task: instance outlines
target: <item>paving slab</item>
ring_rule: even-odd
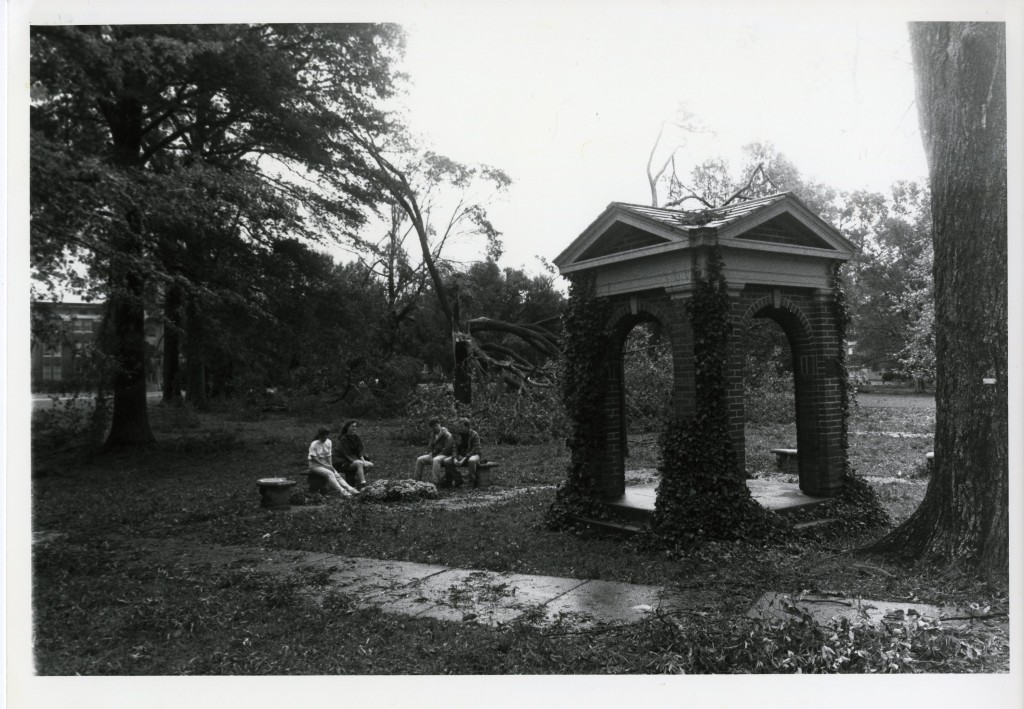
[[[806,612],[819,624],[828,624],[832,619],[845,618],[852,622],[859,621],[877,625],[885,622],[902,623],[905,618],[914,616],[931,621],[940,620],[945,625],[955,627],[973,622],[963,618],[969,614],[955,607],[903,601],[898,602],[808,594],[797,596],[773,592],[764,593],[747,613],[747,617],[780,620],[794,617],[793,607]]]
[[[414,585],[419,594],[417,601],[424,602],[415,616],[455,621],[472,620],[480,624],[496,625],[513,621],[529,609],[544,605],[587,582],[581,579],[513,574],[484,571],[453,569],[444,573],[428,577]],[[385,603],[381,608],[385,612],[417,608],[407,599]]]
[[[574,624],[584,627],[600,622],[627,624],[638,622],[657,610],[670,610],[676,607],[675,599],[668,595],[662,587],[640,585],[606,581],[591,580],[564,594],[546,605],[546,616],[550,621],[566,615],[578,618]]]
[[[508,585],[500,581],[500,575],[492,572],[454,569],[424,578],[411,585],[416,597],[400,599],[383,604],[380,609],[385,612],[405,612],[412,615],[450,621],[473,620],[494,625],[504,622],[509,622],[521,614],[521,610],[504,606],[499,602],[502,596],[511,593]]]
[[[388,602],[418,598],[417,582],[427,577],[447,571],[447,567],[409,562],[401,562],[366,559],[352,559],[350,563],[343,563],[340,569],[330,574],[330,580],[337,590],[355,598],[357,608],[382,606]],[[418,602],[409,608],[417,608],[417,612],[423,608]],[[337,557],[340,561],[344,557]]]
[[[128,553],[198,567],[250,567],[263,573],[284,574],[308,571],[324,571],[328,573],[329,589],[350,596],[358,608],[378,608],[384,612],[457,622],[470,621],[493,626],[513,621],[528,611],[539,610],[545,623],[566,619],[578,628],[600,622],[616,624],[638,622],[658,608],[682,607],[683,597],[669,594],[661,587],[582,579],[451,568],[439,565],[341,556],[320,552],[187,544],[173,540],[139,540]],[[322,601],[326,588],[309,592],[315,602]]]

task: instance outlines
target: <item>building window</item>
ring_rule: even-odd
[[[62,365],[58,362],[54,363],[44,362],[43,367],[43,379],[56,381],[62,379]]]

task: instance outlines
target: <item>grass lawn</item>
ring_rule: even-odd
[[[71,451],[33,460],[33,529],[53,536],[33,551],[37,672],[45,674],[555,673],[793,671],[757,656],[735,655],[736,638],[750,631],[741,614],[764,592],[827,591],[868,598],[990,606],[994,612],[1006,611],[1006,585],[845,555],[845,549],[867,540],[804,542],[771,547],[740,544],[710,544],[680,560],[642,550],[633,541],[581,532],[552,532],[542,522],[567,465],[567,452],[561,445],[485,446],[486,457],[500,461],[497,490],[518,492],[494,504],[459,508],[431,502],[388,504],[338,500],[284,514],[260,510],[255,482],[261,477],[296,476],[302,481],[305,455],[319,421],[310,416],[284,413],[249,422],[226,412],[203,414],[152,406],[152,424],[160,443],[153,449],[84,460]],[[312,551],[493,570],[673,586],[693,600],[694,615],[585,635],[518,623],[499,629],[392,616],[353,607],[352,600],[328,591],[320,604],[310,601],[317,578],[272,579],[245,568],[203,572],[157,563],[131,552],[131,539],[165,537],[207,543]],[[921,499],[926,482],[912,476],[931,439],[866,433],[929,433],[935,417],[928,408],[902,407],[896,404],[858,409],[851,423],[851,451],[854,466],[875,485],[894,517],[904,519]],[[972,651],[952,650],[936,660],[894,665],[899,671],[1005,671],[1008,664],[1005,632],[978,631],[965,641]],[[361,435],[376,466],[368,478],[409,477],[419,448],[394,442],[395,422],[364,421]],[[757,474],[772,474],[767,450],[788,442],[786,427],[748,427],[748,469]],[[656,436],[632,439],[630,468],[654,468],[657,463]],[[442,491],[442,500],[479,498],[485,492]],[[790,631],[772,648],[786,657],[786,642],[797,642]],[[694,653],[695,646],[720,650]]]

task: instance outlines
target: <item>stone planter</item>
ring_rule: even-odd
[[[287,509],[289,506],[289,498],[291,494],[291,488],[297,483],[287,478],[267,478],[259,480],[257,484],[261,497],[261,507],[268,509]]]

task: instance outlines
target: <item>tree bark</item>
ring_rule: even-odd
[[[182,296],[180,287],[176,285],[170,285],[165,293],[164,308],[165,319],[163,345],[162,402],[166,404],[181,404],[181,392],[179,383],[180,371],[179,359],[180,355],[181,312]]]
[[[187,298],[186,313],[186,363],[187,379],[186,398],[190,406],[198,410],[205,410],[208,406],[206,391],[205,352],[205,338],[203,316],[194,296],[190,294]]]
[[[143,291],[142,278],[135,274],[122,272],[116,274],[117,286],[111,292],[110,315],[113,332],[112,353],[114,358],[112,427],[104,445],[105,450],[126,446],[150,445],[155,441],[149,425],[146,390],[145,353],[145,319],[142,299],[136,295]]]
[[[931,177],[934,256],[936,359],[936,431],[934,472],[922,504],[909,520],[867,550],[945,564],[972,567],[987,576],[1002,576],[1008,571],[1008,428],[1006,74],[1004,25],[995,23],[912,23],[910,28],[920,119]]]

